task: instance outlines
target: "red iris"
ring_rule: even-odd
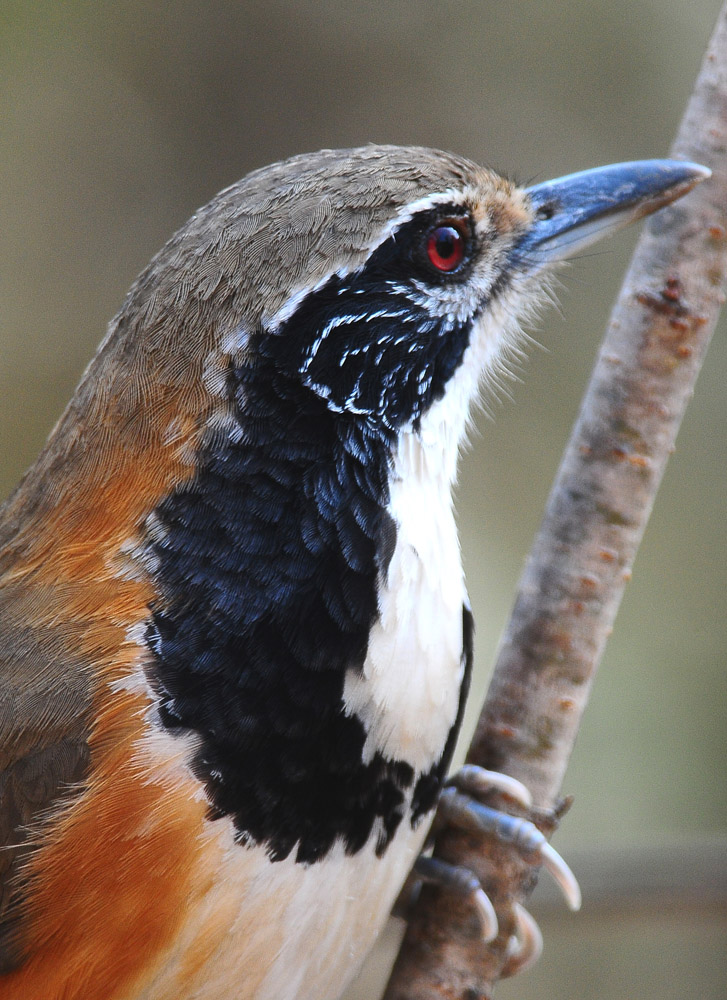
[[[426,246],[429,262],[439,271],[448,273],[456,270],[462,262],[465,256],[466,246],[465,236],[453,222],[447,222],[432,229],[428,236]]]

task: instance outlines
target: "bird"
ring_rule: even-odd
[[[605,234],[678,198],[709,174],[704,167],[672,160],[614,164],[525,188],[454,154],[423,148],[371,145],[305,154],[256,170],[200,208],[137,277],[45,448],[0,510],[0,998],[12,1000],[335,1000],[355,975],[422,848],[451,762],[471,672],[473,632],[451,490],[473,405],[519,347],[522,326],[548,297],[553,265]]]

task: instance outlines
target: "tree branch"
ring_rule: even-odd
[[[653,216],[641,237],[613,314],[588,388],[521,582],[486,700],[467,760],[520,778],[534,794],[534,821],[549,834],[563,805],[557,799],[584,708],[676,435],[723,302],[727,283],[727,10],[723,8],[671,155],[709,165],[714,176],[682,200]],[[504,964],[507,941],[514,928],[512,901],[526,899],[535,883],[534,870],[508,848],[450,828],[437,839],[436,854],[475,871],[497,908],[501,931],[496,941],[485,946],[470,906],[447,893],[426,887],[415,909],[384,1000],[477,1000],[490,995]]]

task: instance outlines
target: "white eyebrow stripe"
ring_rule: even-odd
[[[444,203],[465,211],[469,202],[474,194],[474,189],[469,186],[462,189],[452,188],[430,194],[401,207],[398,213],[383,226],[367,250],[365,258],[359,263],[344,265],[323,275],[313,286],[299,286],[271,317],[263,315],[263,321],[265,328],[274,333],[291,317],[306,298],[320,289],[333,277],[343,278],[362,270],[371,254],[400,228],[418,214],[434,208]]]

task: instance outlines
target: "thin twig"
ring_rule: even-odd
[[[714,176],[682,200],[655,215],[642,235],[611,319],[597,364],[547,506],[544,520],[522,577],[513,614],[505,634],[484,708],[468,756],[468,761],[506,772],[524,782],[534,795],[534,819],[547,834],[555,823],[561,784],[587,698],[670,452],[725,296],[727,280],[727,7],[722,12],[671,154],[710,166]],[[413,914],[384,1000],[473,1000],[490,995],[504,965],[507,940],[513,930],[512,901],[526,899],[534,883],[534,871],[511,851],[478,837],[449,829],[437,840],[437,855],[476,871],[497,909],[502,933],[490,947],[484,944],[471,909],[454,896],[426,888]]]

